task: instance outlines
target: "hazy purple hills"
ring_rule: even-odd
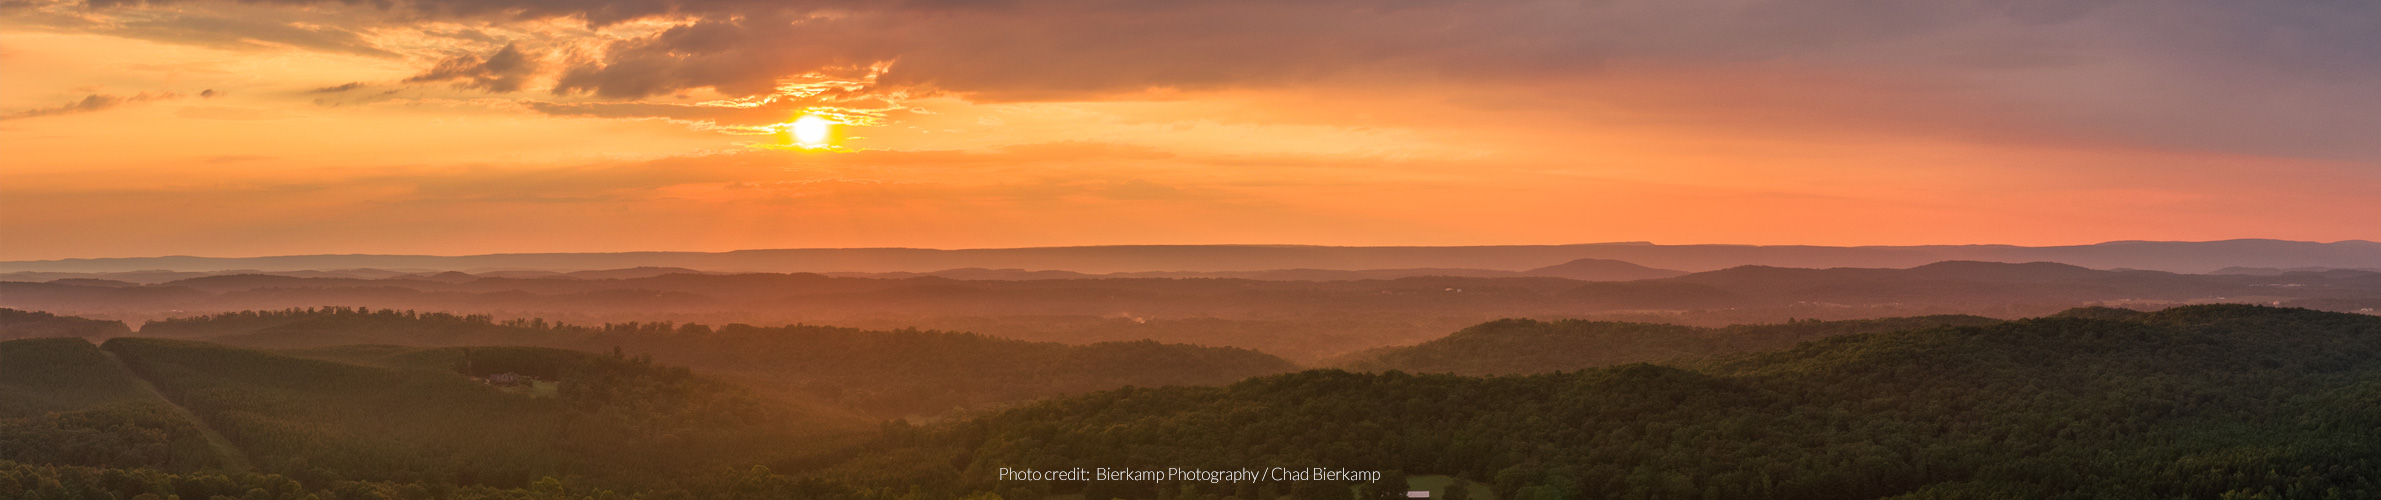
[[[1255,349],[1297,360],[1317,360],[1357,350],[1424,341],[1470,325],[1499,318],[1596,319],[1712,326],[1804,319],[1846,319],[1953,314],[2023,318],[2091,305],[2154,308],[2193,303],[2247,303],[2367,313],[2381,307],[2381,273],[2341,270],[2274,275],[2188,274],[2140,270],[2098,270],[2065,264],[1948,261],[1906,268],[1805,268],[1746,266],[1653,279],[1589,280],[1550,276],[1446,276],[1312,280],[1118,277],[1054,278],[1073,274],[1046,271],[956,270],[949,276],[838,277],[815,273],[687,273],[680,269],[630,269],[587,276],[650,276],[618,278],[477,276],[459,272],[426,273],[376,279],[231,274],[193,277],[149,284],[91,278],[25,281],[26,274],[0,276],[0,307],[135,322],[229,311],[341,306],[541,318],[580,324],[663,321],[775,325],[822,324],[880,329],[917,328],[972,332],[1025,340],[1079,343],[1150,339],[1168,342]],[[1503,273],[1608,271],[1661,272],[1610,261],[1588,261],[1535,270]],[[1363,275],[1381,271],[1308,271],[1289,275]]]
[[[162,270],[172,272],[348,270],[392,270],[399,273],[447,271],[572,271],[647,268],[678,268],[717,272],[919,273],[964,269],[1058,271],[1089,274],[1132,273],[1197,273],[1302,270],[1338,271],[1427,269],[1525,272],[1585,259],[1621,261],[1651,268],[1698,272],[1748,265],[1807,268],[1908,268],[1941,261],[2053,262],[2097,269],[2137,269],[2202,274],[2226,268],[2381,268],[2381,242],[2354,240],[2327,243],[2257,239],[2198,242],[2119,241],[2089,245],[2031,247],[1998,245],[1861,246],[1663,245],[1640,243],[1421,247],[1417,246],[1353,247],[1277,245],[1144,245],[942,250],[902,248],[786,249],[715,252],[540,253],[457,256],[395,255],[318,255],[225,258],[180,256],[0,262],[0,273],[35,272],[106,273]]]

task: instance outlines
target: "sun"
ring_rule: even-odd
[[[794,121],[790,127],[792,135],[797,143],[813,146],[824,145],[830,137],[831,128],[834,122],[815,115],[804,115]]]

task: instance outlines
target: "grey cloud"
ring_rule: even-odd
[[[517,44],[508,44],[496,52],[484,57],[468,54],[455,56],[442,61],[428,71],[404,80],[409,83],[448,81],[458,81],[457,86],[501,93],[519,91],[539,70],[539,61],[522,51]]]

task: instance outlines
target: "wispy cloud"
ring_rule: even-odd
[[[0,114],[0,120],[10,120],[94,112],[107,110],[128,104],[159,100],[174,99],[181,96],[170,92],[143,92],[130,96],[124,96],[104,94],[91,94],[79,100],[55,107],[29,109],[4,114]]]

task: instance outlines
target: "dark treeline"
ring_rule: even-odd
[[[1792,320],[1779,324],[1735,325],[1717,328],[1648,323],[1570,320],[1548,321],[1505,319],[1472,326],[1440,339],[1413,346],[1381,349],[1351,355],[1337,365],[1359,371],[1398,370],[1413,373],[1450,373],[1468,375],[1525,374],[1575,370],[1628,363],[1691,361],[1726,355],[1787,348],[1802,342],[1843,335],[1908,330],[1944,325],[1981,326],[2001,321],[1977,316],[1932,316],[1832,321]]]
[[[38,311],[26,311],[8,308],[0,308],[0,340],[24,338],[63,337],[103,338],[131,334],[130,328],[121,321],[98,320],[71,316],[60,316]]]

